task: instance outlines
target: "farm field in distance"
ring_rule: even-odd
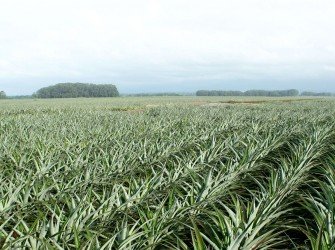
[[[257,249],[335,249],[335,98],[284,97],[280,98],[250,97],[190,97],[139,97],[58,99],[0,100],[0,248],[7,249]]]

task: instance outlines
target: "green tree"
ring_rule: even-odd
[[[116,97],[120,95],[115,85],[109,84],[97,84],[75,83],[61,83],[47,87],[42,88],[36,92],[35,96],[38,98],[67,98],[88,97]]]

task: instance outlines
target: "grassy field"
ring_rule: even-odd
[[[0,100],[0,248],[9,249],[240,249],[335,249],[335,99],[193,97],[170,97],[45,100]]]

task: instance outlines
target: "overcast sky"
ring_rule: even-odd
[[[89,1],[83,0],[0,0],[0,90],[4,90],[11,95],[32,93],[41,87],[61,82],[115,83],[121,92],[193,91],[199,89],[274,89],[297,88],[301,90],[335,91],[335,0],[329,0],[152,0],[94,0]]]

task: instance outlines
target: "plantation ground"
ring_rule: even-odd
[[[6,249],[18,248],[43,249],[272,249],[335,249],[335,99],[192,97],[131,97],[133,98],[38,100],[0,100],[0,246]]]

